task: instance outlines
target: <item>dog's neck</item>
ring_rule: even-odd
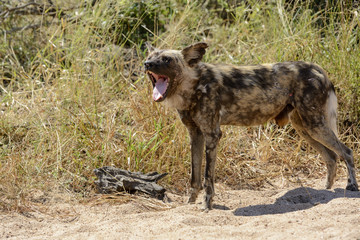
[[[187,67],[189,68],[184,71],[176,77],[178,77],[176,82],[178,83],[177,86],[173,86],[173,89],[175,89],[175,92],[174,92],[164,100],[164,104],[168,107],[177,109],[178,110],[190,110],[193,104],[193,99],[195,95],[196,91],[195,90],[198,83],[198,77],[196,72],[194,68]]]

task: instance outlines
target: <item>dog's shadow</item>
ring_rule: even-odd
[[[275,203],[271,204],[258,205],[254,205],[236,209],[233,214],[236,216],[256,216],[278,214],[282,214],[290,212],[303,210],[311,208],[316,205],[321,204],[325,204],[336,198],[360,198],[360,192],[353,192],[338,188],[333,191],[327,190],[318,190],[310,188],[301,187],[296,189],[288,191],[286,194],[276,199]]]

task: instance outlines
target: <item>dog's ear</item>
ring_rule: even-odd
[[[152,45],[149,41],[146,41],[145,44],[148,51],[146,52],[150,53],[154,51],[159,50],[153,46]]]
[[[189,46],[183,49],[181,52],[185,60],[188,64],[190,66],[192,66],[197,63],[201,61],[202,58],[206,51],[205,49],[209,46],[204,42],[200,42]]]

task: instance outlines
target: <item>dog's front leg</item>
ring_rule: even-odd
[[[195,203],[198,194],[202,187],[201,180],[201,172],[202,162],[204,147],[204,137],[202,133],[199,128],[195,127],[197,128],[188,128],[191,140],[191,157],[192,161],[191,178],[191,187],[190,196],[188,202],[191,203]]]
[[[190,196],[188,202],[191,203],[195,203],[199,192],[202,188],[201,177],[201,172],[202,162],[204,147],[204,136],[199,128],[192,119],[188,111],[179,111],[180,118],[183,123],[187,128],[190,136],[191,150],[191,159],[192,163],[191,174],[191,185]]]
[[[206,211],[210,210],[212,207],[212,203],[213,197],[215,193],[214,189],[215,171],[215,167],[217,151],[217,146],[219,141],[221,137],[221,131],[219,127],[218,127],[215,132],[213,132],[205,134],[206,146],[206,156],[205,177],[205,184],[204,182],[205,192],[204,203],[203,210]]]

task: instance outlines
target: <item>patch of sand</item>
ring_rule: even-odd
[[[232,190],[220,184],[216,185],[216,195],[214,201],[214,209],[207,213],[201,212],[201,195],[196,204],[190,205],[186,204],[186,197],[168,193],[171,203],[164,203],[160,201],[143,197],[132,197],[128,195],[121,195],[113,199],[118,204],[105,201],[95,200],[85,204],[55,203],[40,203],[29,212],[21,214],[17,213],[0,214],[0,239],[7,239],[154,239],[302,239],[360,239],[360,192],[343,191],[346,180],[338,180],[333,190],[324,190],[322,181],[309,181],[305,187],[277,188],[265,189],[260,191],[248,190]]]

